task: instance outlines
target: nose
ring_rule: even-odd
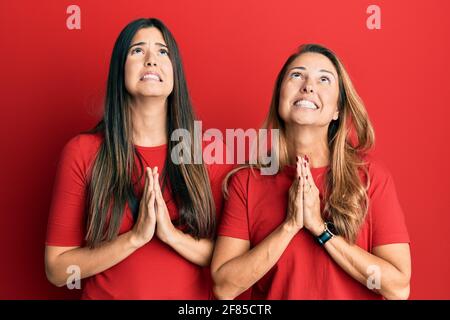
[[[314,93],[314,90],[312,85],[310,84],[305,83],[301,88],[301,92],[306,93]]]
[[[155,66],[157,65],[156,60],[156,58],[154,54],[150,52],[147,56],[145,62],[145,66]]]

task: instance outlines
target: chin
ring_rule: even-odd
[[[152,90],[148,90],[148,91],[139,92],[138,94],[143,97],[147,97],[149,98],[154,97],[152,98],[161,97],[165,97],[165,99],[168,95],[163,93],[159,91]]]
[[[292,117],[290,121],[292,124],[301,125],[313,125],[317,124],[317,120],[312,117],[304,116],[301,117],[297,116],[296,117]]]

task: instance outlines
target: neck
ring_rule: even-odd
[[[157,98],[150,98],[146,98],[134,99],[131,103],[131,115],[133,131],[133,142],[135,145],[149,147],[162,145],[167,143],[167,128],[166,124],[167,118],[167,99]]]
[[[327,138],[327,127],[315,127],[299,125],[286,126],[286,133],[289,159],[291,163],[295,164],[296,160],[296,156],[308,156],[312,168],[323,167],[329,165],[330,155]]]

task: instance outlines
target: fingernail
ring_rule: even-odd
[[[308,175],[306,175],[306,181],[308,179]]]
[[[305,155],[305,158],[308,163],[309,163],[309,159],[307,155]]]
[[[304,162],[304,166],[306,169],[307,165],[306,162]]]
[[[299,158],[300,157],[296,156],[296,160],[298,163]]]

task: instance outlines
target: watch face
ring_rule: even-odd
[[[331,222],[327,222],[326,225],[327,225],[327,229],[334,235],[337,235],[336,229],[333,223]]]

